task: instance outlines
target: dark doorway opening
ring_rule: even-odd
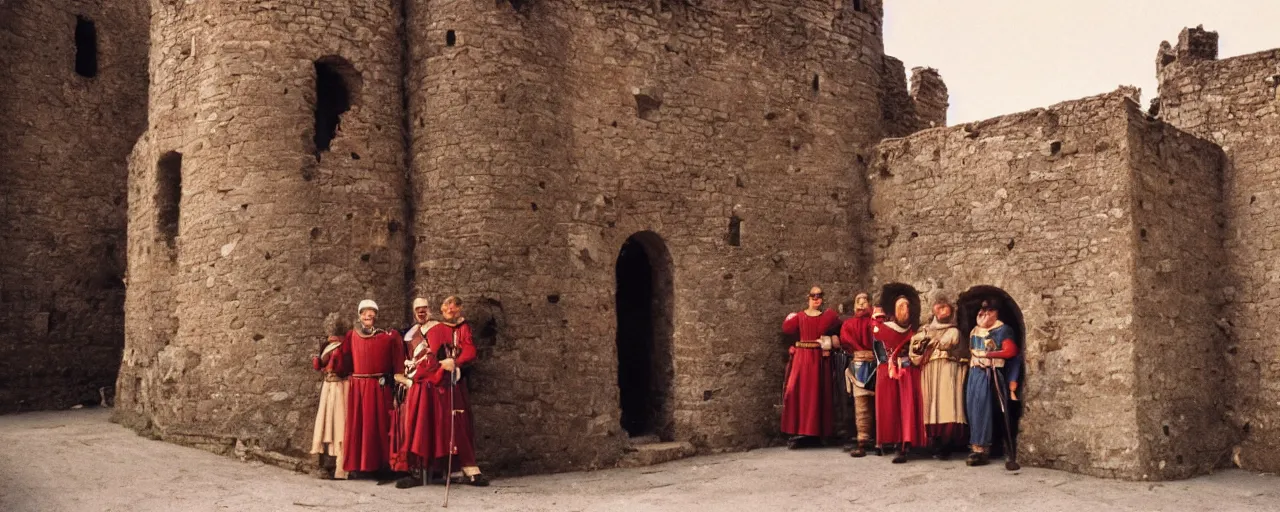
[[[894,316],[894,305],[898,297],[904,297],[908,300],[910,315],[910,327],[917,330],[920,325],[921,305],[918,291],[908,284],[894,282],[883,285],[881,289],[879,299],[876,305],[882,308],[885,313],[887,320],[892,320]]]
[[[654,232],[644,231],[631,236],[622,246],[616,262],[616,292],[618,380],[622,426],[631,437],[656,436],[665,441],[671,440],[673,432],[670,397],[673,371],[672,348],[673,322],[673,284],[671,258],[661,237]]]
[[[75,72],[81,76],[89,78],[95,77],[98,70],[98,55],[96,27],[94,22],[81,16],[77,16],[77,21],[74,33],[75,51]]]
[[[1019,364],[1022,368],[1019,387],[1014,400],[1008,402],[1010,411],[1009,420],[1013,431],[1017,432],[1022,411],[1027,379],[1025,360],[1025,326],[1020,308],[1014,300],[1002,289],[992,286],[981,285],[972,287],[961,294],[957,302],[957,325],[960,330],[962,342],[968,343],[971,330],[975,327],[977,314],[981,304],[984,300],[993,298],[998,300],[1000,304],[998,311],[1000,321],[1010,326],[1014,333],[1014,342],[1018,345],[1019,355],[1014,364]],[[1000,457],[1005,454],[1004,441],[1008,436],[1003,420],[998,417],[992,422],[995,427],[991,450],[993,456]],[[1017,436],[1013,436],[1015,450]],[[997,416],[1000,412],[997,407],[994,411]]]
[[[347,60],[337,56],[327,56],[316,61],[314,65],[316,78],[315,132],[314,136],[315,154],[318,160],[321,153],[329,151],[332,140],[336,137],[342,115],[350,109],[359,80],[356,70]]]

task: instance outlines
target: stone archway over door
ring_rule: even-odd
[[[671,392],[673,369],[672,341],[673,331],[673,285],[671,257],[662,238],[654,232],[644,231],[630,236],[620,249],[615,267],[617,328],[616,332],[618,380],[622,426],[631,437],[656,436],[665,441],[672,438]]]
[[[1025,327],[1021,309],[1013,298],[1003,290],[994,286],[978,285],[970,288],[961,294],[957,301],[957,325],[960,330],[962,340],[967,343],[970,332],[976,324],[976,317],[981,304],[985,299],[997,299],[1001,305],[998,309],[1000,321],[1014,328],[1014,340],[1019,349],[1019,364],[1025,360]],[[1016,399],[1009,402],[1011,427],[1016,433],[1023,408],[1022,399],[1025,395],[1027,377],[1025,364],[1023,363],[1021,383],[1016,395]],[[992,440],[992,454],[997,457],[1003,456],[1004,448],[1004,440],[1007,435],[1003,421],[994,421],[995,436]],[[1018,436],[1014,435],[1014,449]]]

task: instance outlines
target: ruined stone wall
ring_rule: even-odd
[[[1223,154],[1218,147],[1130,108],[1128,113],[1133,202],[1135,284],[1132,314],[1137,343],[1135,351],[1138,415],[1145,467],[1157,469],[1163,478],[1184,478],[1207,473],[1223,463],[1234,440],[1224,418],[1225,404],[1221,399],[1228,373],[1220,348],[1225,335],[1216,324],[1221,305],[1220,294],[1225,268],[1212,262],[1223,262],[1221,202]]]
[[[305,455],[320,385],[308,362],[325,332],[325,320],[340,315],[354,318],[356,301],[368,297],[381,303],[381,325],[398,328],[405,314],[405,182],[399,9],[391,3],[289,1],[258,4],[227,1],[188,3],[154,2],[152,16],[150,128],[134,149],[130,163],[128,313],[124,361],[118,382],[117,420],[167,439],[220,452],[257,455],[285,464]],[[338,71],[350,92],[350,109],[343,113],[328,152],[316,150],[317,60]],[[180,178],[180,193],[173,197],[175,176]],[[176,173],[173,157],[182,154]]]
[[[885,137],[903,137],[924,129],[946,126],[946,116],[949,105],[949,96],[947,88],[938,71],[934,68],[918,67],[912,69],[910,80],[906,79],[906,68],[900,59],[885,55],[882,62],[881,101],[882,124]]]
[[[943,127],[947,125],[947,110],[949,106],[949,95],[946,85],[938,71],[934,68],[920,67],[914,67],[912,71],[910,83],[910,95],[915,108],[918,129],[924,129],[936,127]]]
[[[881,101],[882,123],[885,137],[895,138],[904,137],[918,131],[918,121],[915,109],[908,87],[908,83],[905,66],[902,61],[894,57],[885,55],[883,59],[882,70],[882,82]]]
[[[0,125],[0,241],[6,249],[0,252],[0,412],[99,403],[101,389],[109,399],[123,344],[126,157],[134,140],[145,128],[148,7],[144,1],[51,0],[0,1],[0,84],[0,114],[6,121]],[[77,73],[77,24],[81,27],[81,67]]]
[[[441,0],[411,9],[412,69],[411,113],[414,120],[413,173],[417,198],[416,288],[432,298],[458,292],[477,309],[472,319],[494,334],[484,341],[472,385],[482,460],[500,467],[528,471],[606,466],[621,456],[626,434],[619,426],[613,266],[625,239],[648,230],[665,242],[651,247],[672,260],[674,331],[669,437],[712,450],[760,446],[776,438],[785,345],[776,335],[785,312],[802,308],[806,287],[819,282],[844,301],[858,281],[859,220],[865,195],[857,177],[872,142],[879,139],[880,10],[876,1],[864,12],[826,2],[712,2],[695,7],[669,2],[544,2],[490,5]]]
[[[1280,294],[1274,285],[1280,271],[1275,244],[1276,228],[1280,223],[1280,178],[1280,126],[1277,122],[1277,86],[1280,82],[1280,50],[1273,50],[1216,61],[1218,34],[1197,28],[1184,30],[1175,45],[1163,44],[1157,63],[1160,83],[1158,108],[1160,119],[1221,146],[1226,154],[1222,211],[1225,223],[1226,285],[1222,288],[1223,316],[1218,323],[1229,331],[1228,338],[1217,337],[1216,350],[1225,353],[1230,384],[1225,394],[1229,422],[1243,439],[1237,448],[1235,462],[1249,469],[1280,471],[1280,329],[1271,317],[1280,304]]]
[[[871,177],[875,284],[897,281],[911,284],[924,294],[939,287],[954,295],[979,285],[996,286],[1008,294],[1021,309],[1026,330],[1026,360],[1020,459],[1030,464],[1107,477],[1159,478],[1142,457],[1142,429],[1137,422],[1139,382],[1134,370],[1138,333],[1130,312],[1135,294],[1133,204],[1129,143],[1131,91],[1122,91],[952,128],[925,130],[910,137],[882,142]]]

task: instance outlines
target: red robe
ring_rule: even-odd
[[[391,391],[393,386],[392,375],[401,372],[405,358],[403,342],[395,331],[378,331],[370,337],[363,337],[354,330],[346,334],[352,367],[347,402],[347,412],[344,450],[346,471],[374,472],[389,467],[393,399]],[[380,379],[385,379],[387,385],[378,384]]]
[[[421,456],[431,459],[436,468],[443,469],[449,454],[451,429],[453,437],[453,467],[448,469],[452,473],[460,468],[476,466],[472,412],[470,407],[465,381],[460,380],[456,385],[451,385],[449,372],[442,372],[439,383],[427,385],[433,429],[428,437],[424,437]],[[458,368],[472,362],[476,356],[470,327],[462,317],[452,324],[441,322],[434,325],[426,332],[426,339],[432,354],[439,354],[441,347],[448,346]],[[451,418],[450,409],[451,404],[453,410],[461,411]],[[453,404],[449,403],[451,391]]]
[[[406,375],[413,383],[406,390],[399,422],[399,429],[392,466],[395,471],[405,471],[429,467],[432,461],[434,441],[441,426],[436,424],[433,398],[435,387],[446,377],[435,352],[431,348],[419,325],[413,325],[407,348],[408,358],[405,362]],[[428,329],[438,323],[432,321],[425,324]]]
[[[925,437],[921,412],[920,371],[918,367],[907,365],[896,370],[897,378],[891,376],[890,365],[895,360],[907,359],[911,338],[915,333],[915,329],[898,327],[896,323],[875,320],[872,327],[872,338],[883,343],[890,362],[878,365],[876,379],[876,412],[877,436],[876,441],[878,445],[908,443],[919,446],[923,444]]]
[[[801,348],[793,345],[789,350],[791,357],[784,390],[781,430],[784,434],[828,437],[834,434],[831,359],[821,348]],[[801,342],[816,342],[820,336],[837,334],[840,327],[840,321],[835,311],[829,309],[816,316],[810,316],[803,311],[789,316],[783,323],[783,333],[796,338]]]

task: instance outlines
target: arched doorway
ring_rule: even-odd
[[[876,305],[882,308],[888,318],[892,319],[894,312],[894,303],[898,297],[906,297],[909,303],[909,308],[911,319],[911,328],[918,329],[920,324],[921,306],[919,294],[915,288],[908,284],[893,282],[882,286],[878,301]]]
[[[1020,308],[1012,297],[1002,289],[992,286],[981,285],[972,287],[961,294],[957,301],[957,325],[960,330],[962,340],[968,342],[970,331],[974,328],[978,311],[982,302],[988,299],[997,299],[1000,305],[998,311],[1000,321],[1010,326],[1014,332],[1014,340],[1019,349],[1019,364],[1025,360],[1025,326]],[[1022,363],[1022,374],[1019,390],[1013,400],[1008,401],[1010,427],[1016,433],[1021,415],[1027,380],[1026,365]],[[1005,440],[1008,436],[1003,420],[993,421],[995,429],[991,447],[992,455],[996,457],[1004,456]],[[1013,437],[1015,450],[1017,437],[1015,433]]]
[[[665,441],[672,440],[672,419],[670,397],[673,371],[672,350],[673,320],[673,284],[671,258],[661,237],[651,231],[643,231],[629,237],[619,251],[615,269],[616,282],[617,348],[618,378],[622,426],[631,437],[656,436]]]

